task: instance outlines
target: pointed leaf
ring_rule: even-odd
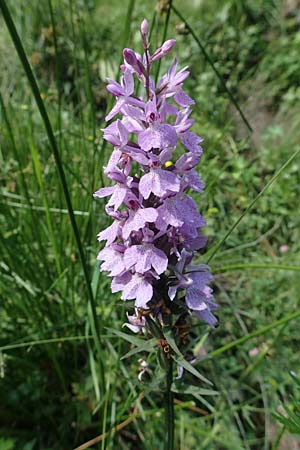
[[[138,345],[123,356],[122,355],[121,360],[123,360],[137,353],[145,351],[147,352],[151,352],[154,348],[156,345],[156,339],[152,339],[148,340],[144,340],[143,343],[143,344]]]
[[[175,352],[176,356],[172,355],[172,357],[176,362],[178,364],[196,377],[202,381],[210,385],[214,384],[202,375],[187,361],[186,361],[184,357],[177,346],[177,345],[173,336],[172,330],[167,328],[164,330],[164,334],[165,338],[173,350]]]
[[[197,395],[197,396],[201,395],[214,396],[219,395],[219,392],[215,390],[210,389],[200,388],[199,386],[191,385],[187,385],[183,383],[178,383],[174,382],[171,388],[172,392],[178,393],[189,394],[194,396]]]
[[[136,346],[140,346],[145,344],[146,340],[144,339],[138,338],[129,334],[110,328],[106,328],[108,331],[124,339],[132,344]]]

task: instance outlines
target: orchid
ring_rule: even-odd
[[[202,265],[198,271],[190,270],[192,259],[205,245],[206,239],[202,232],[205,223],[189,191],[203,192],[204,184],[195,169],[202,155],[201,138],[190,130],[194,122],[190,117],[194,101],[183,91],[183,83],[190,74],[186,67],[179,69],[176,57],[166,74],[155,84],[151,72],[156,61],[168,55],[175,45],[175,39],[168,40],[151,54],[148,39],[148,22],[144,20],[141,26],[141,32],[144,54],[140,54],[129,48],[123,50],[124,61],[120,83],[109,79],[107,89],[116,99],[116,104],[106,117],[106,121],[112,121],[103,131],[103,136],[114,148],[104,172],[114,185],[100,189],[93,195],[98,198],[109,198],[106,205],[106,212],[113,220],[112,224],[98,235],[99,242],[106,241],[105,247],[98,253],[98,260],[102,261],[100,271],[106,271],[112,279],[112,292],[121,292],[122,300],[134,300],[136,315],[128,317],[129,323],[125,325],[134,332],[142,331],[146,324],[144,313],[157,318],[177,304],[184,315],[188,314],[203,320],[213,327],[218,323],[212,311],[216,309],[211,288],[212,277],[207,266]]]

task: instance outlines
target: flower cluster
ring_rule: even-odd
[[[213,279],[206,265],[192,266],[192,259],[196,252],[205,246],[206,240],[201,231],[205,224],[194,201],[187,193],[190,189],[202,193],[204,185],[195,169],[201,158],[202,150],[200,144],[202,139],[190,130],[194,120],[190,118],[191,106],[195,103],[183,89],[183,82],[190,75],[186,67],[178,71],[176,58],[167,72],[156,84],[150,74],[154,62],[168,54],[174,45],[176,40],[168,40],[151,55],[149,50],[148,33],[148,24],[145,19],[140,27],[144,52],[143,56],[126,47],[123,52],[124,59],[120,84],[109,78],[107,89],[116,99],[116,104],[106,117],[106,121],[114,119],[103,131],[104,137],[114,148],[104,172],[113,182],[112,186],[99,189],[93,196],[100,198],[110,197],[106,205],[106,212],[113,220],[112,224],[98,235],[98,241],[106,241],[106,245],[97,256],[102,262],[100,271],[107,271],[112,278],[111,288],[113,292],[122,291],[122,300],[135,300],[136,315],[128,316],[129,328],[136,333],[146,324],[143,312],[150,311],[157,316],[163,311],[169,311],[176,302],[186,313],[190,313],[214,326],[217,321],[212,312],[216,307],[213,301],[212,290],[207,284]]]

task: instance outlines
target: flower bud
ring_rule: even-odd
[[[176,42],[176,40],[175,39],[172,39],[165,41],[161,48],[162,51],[164,55],[165,55],[171,51]]]
[[[149,28],[148,21],[145,19],[144,19],[141,24],[140,30],[141,32],[142,42],[144,50],[148,50],[149,43],[148,42],[148,38]]]
[[[123,51],[123,56],[126,63],[133,68],[136,73],[140,76],[143,75],[141,74],[146,75],[146,71],[141,60],[140,55],[137,56],[137,55],[132,49],[126,48]]]
[[[132,49],[126,48],[123,51],[123,55],[125,60],[129,65],[134,66],[137,64],[137,59],[135,53]]]
[[[175,45],[176,41],[175,39],[171,39],[164,42],[163,45],[156,50],[151,57],[151,62],[153,62],[163,57],[172,50],[173,46]]]
[[[142,36],[142,37],[146,37],[147,36],[149,32],[149,28],[148,21],[145,19],[144,19],[141,24],[141,28],[140,28]]]

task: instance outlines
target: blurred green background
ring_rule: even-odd
[[[68,450],[102,434],[98,442],[88,447],[98,449],[161,449],[163,440],[162,395],[158,392],[150,393],[137,379],[140,355],[119,360],[131,347],[130,343],[110,332],[107,327],[120,330],[125,320],[125,305],[109,290],[110,281],[105,274],[99,275],[95,260],[98,248],[96,233],[109,224],[104,212],[104,203],[93,201],[92,193],[106,182],[101,171],[112,149],[102,141],[105,112],[113,104],[105,88],[106,77],[116,78],[123,46],[141,51],[139,24],[144,17],[153,22],[152,49],[161,43],[166,21],[167,1],[45,0],[11,1],[7,4],[39,86],[40,94],[50,118],[69,191],[84,253],[85,268],[92,282],[93,307],[52,149],[28,81],[4,21],[0,16],[0,159],[1,202],[0,207],[0,450]],[[270,329],[251,339],[198,364],[197,368],[214,382],[220,396],[207,398],[176,393],[176,448],[183,450],[290,450],[300,448],[297,439],[286,433],[272,415],[282,403],[288,404],[300,395],[289,376],[290,369],[299,374],[299,319],[288,320],[289,315],[299,311],[300,222],[299,209],[300,183],[300,154],[286,167],[282,167],[300,147],[300,2],[296,0],[188,0],[184,3],[174,0],[174,5],[186,20],[204,48],[252,127],[250,132],[187,26],[172,9],[166,37],[178,40],[175,49],[181,67],[189,64],[191,75],[185,88],[196,101],[194,111],[195,129],[204,139],[204,153],[199,170],[207,187],[204,195],[197,197],[200,211],[207,220],[208,254],[241,216],[247,207],[277,171],[283,168],[282,173],[246,214],[211,260],[220,324],[218,329],[211,331],[204,325],[195,324],[192,337],[195,352],[205,354],[270,324]],[[94,326],[95,313],[99,322],[101,337],[99,343]],[[173,59],[171,55],[161,64],[161,75]],[[280,326],[275,322],[286,317]]]

